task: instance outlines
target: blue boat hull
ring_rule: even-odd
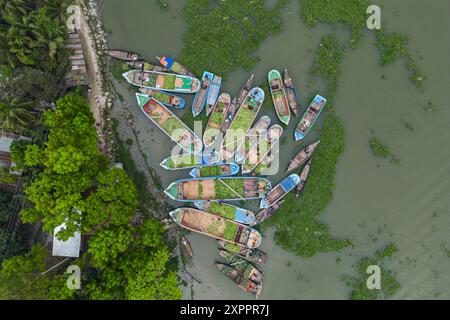
[[[196,110],[194,107],[194,106],[199,98],[200,98],[200,94],[202,90],[201,88],[196,92],[192,105],[192,112],[194,117],[198,116],[201,113],[205,106],[207,99],[210,86],[209,86],[206,93],[205,97],[204,97],[202,102],[200,108]],[[200,83],[207,77],[211,79],[211,84],[215,75],[211,73],[206,71],[205,71],[201,80]]]
[[[261,198],[260,207],[262,209],[269,208],[283,198],[299,184],[301,180],[299,176],[296,174],[292,174],[287,177],[278,185],[272,189],[267,196],[262,199]],[[281,187],[284,193],[279,197],[272,204],[268,201],[267,197],[271,195],[271,193],[277,189],[279,187]]]

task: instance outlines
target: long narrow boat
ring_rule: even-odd
[[[231,105],[231,96],[226,93],[222,93],[219,97],[209,119],[206,126],[203,136],[203,141],[206,149],[207,148],[214,144],[218,137],[222,127],[227,119],[227,114],[229,113]]]
[[[247,278],[241,273],[236,269],[226,264],[220,263],[216,263],[216,267],[224,274],[234,282],[241,289],[246,292],[255,294],[256,298],[260,296],[262,289],[262,283],[258,284],[251,280]]]
[[[236,150],[235,157],[235,163],[241,163],[245,159],[248,152],[257,145],[258,142],[261,137],[266,134],[266,131],[269,126],[271,121],[269,116],[262,116],[250,130],[246,136],[245,139],[241,141]]]
[[[278,173],[279,168],[274,161],[275,159],[279,159],[279,148],[272,148],[269,153],[265,156],[253,170],[251,174],[253,175],[251,176],[262,175],[273,175]]]
[[[305,185],[307,179],[309,175],[311,167],[311,163],[312,159],[310,159],[302,170],[301,174],[300,175],[300,182],[297,186],[296,193],[296,197],[298,197],[303,189]]]
[[[238,98],[234,97],[231,103],[225,116],[225,119],[220,129],[219,133],[223,141],[223,138],[226,134],[228,131],[239,108],[237,104],[237,99]]]
[[[182,65],[176,61],[172,58],[164,56],[161,58],[157,56],[156,58],[162,66],[173,72],[181,75],[190,76],[194,77],[194,76],[193,72],[186,67]]]
[[[122,50],[118,50],[108,49],[110,50],[106,50],[106,54],[116,59],[122,60],[125,61],[133,61],[142,60],[142,57],[138,54],[133,52]]]
[[[145,61],[128,61],[127,64],[134,69],[137,69],[143,71],[149,71],[164,72],[168,72],[170,71],[166,68],[162,66],[149,63]]]
[[[296,174],[292,174],[287,177],[268,193],[266,197],[261,200],[260,204],[260,208],[267,208],[275,204],[300,183],[300,177]]]
[[[295,130],[294,136],[296,141],[304,138],[310,130],[319,116],[323,109],[327,100],[320,95],[316,95],[312,101],[307,109],[302,116]]]
[[[284,74],[284,84],[287,100],[289,104],[289,107],[296,117],[297,116],[299,111],[298,112],[299,104],[299,100],[296,88],[293,84],[291,76],[289,74],[287,69],[285,69]]]
[[[222,142],[221,148],[222,160],[231,159],[234,155],[236,151],[236,148],[245,137],[252,125],[260,109],[265,97],[264,91],[260,87],[256,87],[251,89],[247,96],[237,111],[231,124]]]
[[[256,263],[263,264],[267,261],[267,255],[265,252],[261,251],[258,249],[253,249],[247,248],[233,244],[220,240],[218,242],[221,247],[234,254],[249,261]]]
[[[148,95],[154,98],[166,106],[174,108],[181,109],[185,107],[185,100],[175,95],[161,91],[150,89],[143,88],[139,88],[139,91],[143,94],[144,94]]]
[[[250,248],[257,248],[261,243],[262,238],[260,233],[256,230],[244,225],[217,215],[191,208],[185,207],[183,208],[179,208],[169,213],[173,220],[180,226],[191,231],[198,233],[217,239],[238,245]]]
[[[193,101],[192,106],[192,112],[194,117],[195,117],[200,114],[204,107],[208,94],[208,92],[214,77],[214,74],[210,73],[211,72],[204,71],[201,81],[201,85],[200,89],[196,94]]]
[[[284,88],[282,76],[278,70],[271,70],[268,74],[268,79],[270,91],[272,96],[272,100],[274,105],[277,116],[282,123],[288,125],[290,118],[290,112],[289,105]]]
[[[191,245],[185,236],[180,233],[180,239],[187,254],[191,257],[193,257],[193,250]]]
[[[200,86],[200,81],[196,78],[185,76],[161,72],[151,71],[130,70],[124,73],[123,76],[129,83],[133,85],[150,89],[161,90],[172,92],[183,93],[195,93],[199,90]]]
[[[271,182],[264,178],[254,177],[211,177],[209,178],[198,178],[184,179],[173,182],[169,185],[165,192],[171,199],[184,202],[192,202],[198,200],[222,200],[226,201],[241,200],[257,199],[265,197],[271,188]]]
[[[220,154],[216,152],[210,153],[186,154],[172,155],[163,160],[159,165],[167,170],[175,170],[193,168],[204,165],[209,165],[220,162]]]
[[[211,112],[216,104],[219,95],[222,79],[220,76],[215,75],[209,90],[206,102],[206,115],[208,116]]]
[[[263,209],[259,212],[257,214],[255,220],[249,225],[251,226],[255,226],[262,223],[274,215],[279,208],[281,207],[285,200],[283,199],[274,204],[274,205],[268,208]]]
[[[251,149],[249,151],[244,160],[242,164],[242,172],[243,174],[251,172],[263,161],[268,157],[273,149],[278,146],[279,139],[280,139],[283,133],[283,128],[278,124],[271,126],[267,132],[266,136],[259,140],[259,143]]]
[[[263,272],[246,260],[239,257],[223,249],[218,249],[218,254],[226,260],[228,264],[236,269],[240,272],[247,278],[257,283],[261,283],[263,280]]]
[[[307,160],[311,158],[315,150],[320,142],[320,140],[319,140],[315,142],[311,144],[310,144],[301,150],[296,156],[292,158],[286,171],[286,173],[290,172],[296,169],[304,164]]]
[[[237,98],[237,105],[239,105],[240,106],[243,102],[244,100],[247,96],[251,89],[253,85],[254,79],[254,74],[252,74],[245,83],[239,92]]]
[[[215,177],[230,176],[238,174],[240,168],[238,164],[232,163],[221,163],[219,164],[215,164],[204,166],[200,166],[195,168],[190,171],[190,175],[194,178],[207,177]]]
[[[241,208],[227,203],[214,201],[195,201],[194,204],[198,209],[211,213],[216,214],[243,224],[250,224],[254,220],[255,216],[253,212],[247,209]]]
[[[198,136],[171,111],[161,103],[153,98],[152,98],[147,95],[136,93],[137,102],[139,106],[148,119],[149,119],[155,124],[186,152],[195,154],[201,152],[203,148],[202,142]]]

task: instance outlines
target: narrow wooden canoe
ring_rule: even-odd
[[[108,49],[110,50],[106,50],[106,53],[113,58],[125,61],[133,61],[142,60],[142,57],[138,54],[133,52],[122,50],[118,50]]]
[[[191,245],[185,236],[180,233],[180,239],[187,254],[191,257],[193,257],[193,250]]]
[[[254,220],[255,216],[253,212],[247,209],[235,206],[227,203],[214,201],[195,201],[194,204],[198,209],[222,216],[240,223],[248,225]]]
[[[242,164],[242,172],[243,174],[252,172],[260,163],[266,159],[274,148],[278,147],[278,143],[283,133],[283,128],[277,124],[270,127],[267,131],[266,136],[259,140],[259,143],[251,149],[250,149],[245,158]]]
[[[198,79],[191,77],[168,73],[152,71],[131,70],[124,73],[123,76],[126,80],[128,82],[133,85],[150,89],[181,93],[195,93],[199,90],[200,86],[200,82]]]
[[[290,172],[296,169],[304,164],[307,160],[311,158],[319,143],[320,143],[320,139],[302,149],[297,155],[292,158],[286,171],[286,173]]]
[[[269,126],[271,121],[270,117],[266,116],[262,116],[250,130],[246,136],[244,140],[241,141],[237,148],[235,155],[235,163],[241,163],[246,157],[248,152],[257,145],[261,137],[266,135],[266,131]]]
[[[179,208],[169,213],[175,223],[184,228],[194,232],[231,243],[250,248],[257,248],[261,243],[262,238],[260,233],[256,230],[249,227],[243,224],[238,223],[232,220],[224,218],[220,216],[192,208],[185,207],[183,208]]]
[[[283,199],[274,204],[274,205],[268,208],[263,209],[259,212],[257,214],[255,219],[250,225],[250,226],[254,226],[262,223],[274,215],[279,208],[281,207],[285,200]]]
[[[227,116],[229,117],[230,110],[231,106],[231,96],[226,93],[222,93],[219,97],[208,121],[203,135],[203,141],[206,149],[211,146],[216,142],[218,138],[222,128],[227,120]]]
[[[260,208],[267,208],[273,205],[284,197],[300,183],[300,177],[296,174],[292,174],[287,177],[268,193],[266,197],[262,199],[260,204]]]
[[[305,185],[307,179],[309,175],[311,167],[311,163],[312,159],[310,159],[305,166],[302,171],[300,175],[300,182],[297,186],[296,196],[298,197],[303,189]]]
[[[220,263],[216,263],[216,267],[225,275],[230,279],[241,289],[246,292],[255,294],[256,298],[259,298],[262,290],[262,282],[258,284],[251,280],[247,278],[241,273],[236,269],[226,264]]]
[[[150,120],[165,133],[178,145],[184,150],[189,153],[198,153],[202,151],[203,147],[203,143],[197,135],[163,104],[147,95],[136,93],[137,103],[147,118]]]
[[[282,123],[288,125],[290,118],[290,112],[289,105],[284,88],[282,76],[278,70],[271,70],[268,74],[268,79],[270,91],[272,96],[272,100],[274,105],[277,116]]]
[[[247,96],[251,89],[253,85],[254,79],[254,74],[252,74],[245,83],[238,94],[237,99],[237,105],[240,106]]]
[[[225,119],[220,129],[220,131],[219,136],[222,137],[222,141],[228,131],[239,108],[237,104],[237,99],[235,96],[232,101],[225,116]]]
[[[285,69],[284,74],[284,85],[286,94],[290,109],[294,114],[296,116],[298,115],[299,101],[296,88],[293,84],[291,76],[289,74],[287,69]]]
[[[162,91],[144,88],[139,88],[139,91],[143,94],[145,94],[154,98],[166,106],[174,108],[181,109],[185,107],[185,100],[175,95]]]
[[[258,249],[253,249],[247,248],[233,244],[220,240],[218,242],[221,247],[238,256],[247,260],[255,263],[264,264],[267,260],[267,254],[264,252]]]
[[[194,77],[194,76],[193,72],[186,67],[182,65],[176,61],[172,58],[165,56],[161,57],[161,58],[157,56],[156,58],[162,66],[175,73],[182,75]]]
[[[279,169],[278,165],[274,162],[277,159],[279,159],[279,148],[272,148],[269,153],[265,156],[253,170],[251,173],[252,176],[261,175],[274,175],[278,173]]]
[[[256,199],[264,198],[271,188],[271,182],[265,178],[253,177],[208,177],[206,178],[194,178],[178,180],[171,183],[165,191],[165,194],[175,201],[188,202],[193,202],[197,200],[211,200],[234,201]]]
[[[190,171],[190,175],[194,178],[207,177],[215,177],[230,176],[238,174],[240,169],[239,165],[232,163],[222,163],[220,164],[215,164],[204,166],[200,166],[195,168]]]
[[[249,262],[223,249],[218,249],[218,254],[226,260],[227,264],[238,270],[240,272],[247,278],[257,283],[261,283],[263,280],[263,272],[255,266]]]
[[[326,101],[326,99],[319,95],[316,95],[312,101],[307,109],[302,116],[295,130],[294,136],[296,141],[304,138],[310,130],[324,108]]]
[[[189,169],[204,165],[209,165],[214,164],[220,162],[220,154],[216,152],[209,153],[189,154],[179,154],[170,156],[163,160],[160,164],[160,166],[167,170],[172,170]]]
[[[207,116],[211,113],[216,103],[219,95],[222,79],[220,76],[215,75],[209,90],[206,102],[206,114]]]
[[[149,71],[164,72],[168,72],[170,71],[166,68],[162,66],[149,63],[145,61],[130,61],[125,63],[129,64],[128,65],[134,69],[137,69],[141,71]]]
[[[196,94],[192,104],[192,112],[194,117],[198,116],[204,108],[208,94],[209,89],[212,83],[214,76],[212,73],[205,71],[203,74],[201,81],[201,85],[200,89]]]
[[[222,141],[221,150],[222,159],[226,160],[230,159],[234,156],[237,147],[244,138],[250,129],[264,101],[265,95],[264,91],[258,87],[252,88],[236,113],[233,120]]]

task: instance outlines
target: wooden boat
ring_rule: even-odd
[[[267,254],[262,251],[258,249],[253,249],[247,248],[233,244],[220,240],[218,242],[221,247],[234,254],[249,261],[256,263],[263,264],[267,261]]]
[[[220,133],[219,133],[223,141],[223,138],[226,134],[228,131],[239,108],[237,104],[237,99],[235,96],[232,101],[225,116],[225,119],[220,129]],[[217,136],[216,139],[217,141]]]
[[[245,83],[239,92],[237,98],[237,105],[241,105],[247,96],[251,89],[253,85],[254,79],[254,75],[253,73]]]
[[[150,89],[181,93],[195,93],[199,90],[200,86],[200,81],[196,78],[185,76],[161,72],[151,71],[130,70],[124,73],[123,76],[126,80],[128,82],[133,85]]]
[[[190,174],[193,178],[208,177],[213,177],[230,176],[238,174],[240,168],[238,164],[232,163],[222,163],[220,164],[215,164],[197,167],[191,170]]]
[[[216,151],[211,153],[187,154],[181,154],[169,156],[160,163],[160,166],[167,170],[175,170],[193,168],[204,165],[209,165],[220,162],[220,155]]]
[[[290,108],[296,117],[297,116],[299,111],[298,109],[299,107],[299,100],[295,86],[293,84],[292,79],[287,70],[288,69],[285,69],[284,74],[284,84],[287,100]]]
[[[260,87],[252,88],[236,113],[232,122],[222,142],[221,148],[222,160],[231,159],[234,155],[236,151],[236,148],[245,137],[252,125],[260,109],[265,97],[264,91]]]
[[[292,158],[286,171],[286,173],[290,172],[296,169],[301,166],[307,161],[311,158],[319,143],[320,143],[320,139],[302,149],[296,156]]]
[[[269,126],[271,121],[270,117],[266,116],[262,116],[250,130],[244,139],[241,141],[236,150],[235,157],[235,163],[241,163],[245,159],[248,152],[257,145],[258,142],[261,137],[266,134],[266,131]]]
[[[261,271],[248,261],[241,258],[223,249],[218,249],[218,254],[226,260],[227,264],[233,267],[243,274],[247,278],[257,283],[261,283],[263,280],[263,272]]]
[[[202,142],[198,136],[174,114],[166,107],[163,104],[147,95],[136,93],[136,96],[139,106],[148,119],[149,119],[155,124],[186,152],[195,154],[201,152],[203,148]]]
[[[145,61],[128,61],[127,64],[134,69],[137,69],[141,71],[149,71],[164,72],[168,72],[170,71],[166,68],[162,66],[149,63]]]
[[[322,111],[326,103],[326,99],[319,95],[316,95],[312,101],[307,109],[302,116],[295,130],[294,136],[296,141],[304,138],[312,127]]]
[[[283,128],[277,124],[270,127],[267,131],[266,136],[259,140],[259,143],[251,149],[250,149],[245,158],[242,164],[242,172],[243,174],[251,172],[265,159],[269,156],[270,152],[276,147],[283,132]]]
[[[133,61],[142,60],[142,57],[138,54],[133,52],[122,50],[116,50],[108,49],[110,50],[106,50],[106,54],[116,59],[122,60],[125,61]]]
[[[180,233],[180,239],[187,254],[191,257],[193,257],[193,250],[191,245],[185,236]]]
[[[299,196],[305,185],[307,179],[309,175],[311,167],[311,163],[312,159],[310,159],[305,166],[302,171],[300,175],[300,182],[297,186],[296,195],[297,198]]]
[[[214,201],[195,201],[194,204],[198,209],[211,213],[222,216],[231,220],[244,224],[250,224],[254,220],[255,216],[253,212],[247,209],[241,208],[227,203]]]
[[[203,74],[201,81],[201,85],[200,89],[196,94],[193,101],[192,106],[192,112],[194,116],[195,117],[200,114],[204,107],[208,94],[209,89],[213,80],[214,76],[213,74],[206,71]]]
[[[272,100],[274,105],[277,116],[282,123],[288,125],[290,118],[290,112],[289,105],[284,87],[283,82],[282,76],[278,70],[271,70],[268,74],[268,79],[270,91],[272,96]]]
[[[191,208],[185,207],[183,208],[179,208],[169,213],[173,220],[180,226],[191,231],[195,232],[217,239],[249,248],[257,248],[261,243],[262,238],[260,233],[256,230],[244,225],[217,215]]]
[[[156,57],[156,58],[162,66],[175,73],[182,75],[194,77],[194,75],[192,71],[187,68],[176,61],[172,58],[164,56],[161,58],[157,56]]]
[[[250,225],[250,226],[254,226],[262,223],[274,215],[279,208],[281,207],[285,200],[283,199],[274,204],[273,206],[263,209],[259,212],[257,214],[255,219]]]
[[[278,173],[278,166],[273,166],[274,160],[280,158],[278,158],[279,154],[279,148],[272,148],[269,152],[259,163],[253,170],[251,173],[252,176],[261,175],[273,175],[277,173]]]
[[[214,144],[218,137],[221,131],[221,129],[225,122],[231,106],[231,96],[226,93],[222,93],[219,97],[208,121],[203,135],[203,141],[206,149],[207,148]]]
[[[213,109],[216,104],[219,94],[221,85],[222,78],[219,76],[215,75],[211,85],[209,89],[207,98],[206,103],[206,114],[207,116],[211,113]]]
[[[198,178],[184,179],[173,182],[169,185],[165,192],[171,199],[184,202],[192,202],[198,200],[222,200],[226,201],[241,200],[257,199],[265,197],[271,188],[270,181],[264,178],[254,177],[209,177],[207,178]]]
[[[234,282],[241,289],[246,292],[255,294],[256,298],[260,296],[262,289],[262,283],[258,284],[251,280],[247,278],[241,273],[236,269],[226,264],[220,263],[216,263],[216,267],[224,274]]]
[[[154,98],[166,106],[174,108],[181,109],[185,107],[185,100],[175,95],[161,91],[151,89],[143,88],[139,88],[139,91],[143,94],[145,94]]]
[[[261,200],[260,204],[260,208],[267,208],[273,205],[281,199],[288,193],[296,187],[300,182],[300,177],[296,174],[292,174],[287,177],[268,193],[266,197]]]

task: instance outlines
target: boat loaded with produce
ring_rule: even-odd
[[[149,119],[155,124],[183,149],[189,153],[197,153],[201,152],[203,148],[203,144],[199,137],[165,106],[155,99],[143,94],[136,93],[136,96],[139,106],[148,119]]]
[[[222,160],[230,159],[234,156],[237,147],[243,139],[244,140],[247,133],[250,129],[260,109],[265,97],[264,91],[260,87],[252,88],[236,113],[232,122],[222,142],[221,150]]]
[[[240,143],[236,149],[235,158],[236,163],[241,163],[246,157],[249,151],[250,150],[257,146],[258,143],[261,138],[266,135],[266,131],[269,126],[271,121],[269,116],[262,116],[250,130],[244,139]]]
[[[207,116],[211,113],[213,109],[216,104],[219,94],[222,80],[223,79],[219,76],[215,75],[208,92],[208,94],[206,102],[206,114]]]
[[[166,68],[162,66],[149,63],[145,61],[130,61],[126,63],[128,65],[134,69],[137,69],[141,71],[151,71],[164,72],[168,72],[170,71]]]
[[[218,249],[218,254],[226,260],[227,264],[233,267],[243,274],[247,278],[257,283],[261,283],[263,280],[263,273],[257,268],[249,262],[223,249]]]
[[[234,254],[249,261],[256,263],[263,264],[267,261],[267,254],[263,252],[258,249],[252,249],[240,246],[227,242],[220,240],[219,239],[218,243],[221,247]]]
[[[133,85],[150,89],[161,90],[172,92],[181,93],[195,93],[199,90],[200,86],[200,81],[197,79],[192,77],[168,73],[152,71],[131,70],[124,73],[123,76],[126,80],[128,82]]]
[[[269,86],[272,97],[272,99],[278,119],[284,124],[288,125],[290,118],[290,112],[289,105],[285,90],[284,88],[282,76],[278,70],[271,70],[268,74],[268,78]]]
[[[291,110],[294,114],[296,116],[298,115],[299,111],[298,112],[299,104],[299,100],[295,86],[293,84],[291,76],[289,74],[287,69],[285,69],[284,76],[284,85],[287,99]]]
[[[198,233],[220,240],[230,243],[250,248],[257,248],[261,243],[261,235],[258,231],[247,226],[236,222],[232,220],[221,217],[221,216],[202,211],[192,208],[184,207],[182,208],[178,208],[170,213],[171,218],[180,226],[191,231]]]
[[[251,280],[246,277],[235,268],[234,268],[229,265],[221,263],[216,262],[216,266],[220,271],[234,282],[235,282],[237,286],[246,292],[255,294],[256,298],[260,296],[262,289],[262,283],[257,284],[257,283]]]
[[[208,121],[203,135],[203,141],[206,149],[215,143],[227,118],[226,117],[229,112],[231,105],[231,96],[226,93],[222,93],[219,97]]]
[[[324,108],[326,101],[326,99],[319,95],[316,95],[312,101],[307,109],[302,116],[295,130],[294,136],[296,141],[304,138],[310,130]]]
[[[220,162],[220,155],[216,151],[211,153],[186,154],[172,155],[165,159],[159,165],[167,170],[175,170],[193,168],[200,166],[214,164]]]
[[[206,71],[203,74],[201,81],[201,86],[194,98],[192,105],[192,112],[194,117],[198,116],[200,114],[204,107],[207,99],[208,93],[214,77],[214,74]]]
[[[190,175],[195,178],[206,177],[215,177],[230,176],[238,174],[240,169],[239,165],[232,163],[219,163],[221,164],[216,164],[200,166],[195,168],[190,171]]]
[[[315,142],[311,144],[310,144],[301,150],[297,155],[292,158],[286,171],[286,173],[290,172],[298,168],[311,158],[318,145],[321,141],[319,140]]]
[[[253,170],[251,173],[252,176],[259,175],[269,175],[276,174],[278,171],[278,166],[274,161],[279,158],[279,148],[272,148],[269,152],[259,163]]]
[[[155,90],[151,89],[141,88],[138,90],[143,94],[149,95],[150,96],[154,98],[166,106],[174,108],[181,109],[185,107],[185,100],[178,96],[162,91]]]
[[[209,178],[195,178],[178,180],[170,184],[164,192],[173,200],[185,202],[192,202],[198,200],[226,200],[230,201],[237,200],[246,200],[264,198],[271,188],[270,181],[264,178],[256,177],[213,177]]]
[[[194,204],[198,209],[214,214],[219,215],[234,221],[244,224],[250,224],[254,220],[255,216],[253,212],[247,209],[241,208],[227,203],[214,201],[195,201]]]
[[[182,65],[176,61],[172,58],[164,56],[160,58],[160,57],[157,56],[156,58],[162,66],[163,66],[172,72],[182,75],[194,77],[194,76],[193,72],[186,67]]]
[[[267,208],[275,204],[283,198],[300,183],[300,177],[296,174],[292,174],[287,177],[269,192],[266,197],[261,200],[260,204],[260,208]]]

